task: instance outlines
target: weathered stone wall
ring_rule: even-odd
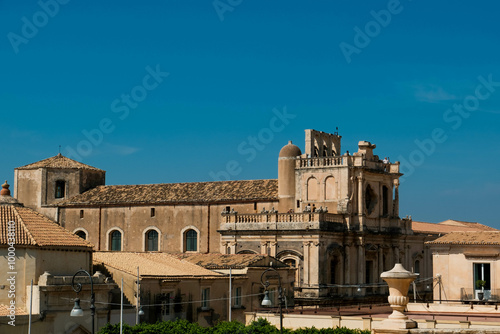
[[[153,228],[159,231],[159,251],[172,252],[183,252],[183,230],[192,228],[198,232],[199,252],[221,252],[221,238],[219,232],[221,212],[228,207],[242,213],[254,213],[259,212],[264,208],[269,209],[278,203],[276,202],[252,202],[248,203],[207,205],[209,204],[175,205],[149,205],[90,207],[66,207],[60,209],[60,221],[63,226],[72,232],[80,230],[86,231],[87,239],[94,245],[96,250],[110,250],[109,233],[116,229],[122,231],[122,251],[145,251],[145,233]],[[154,209],[155,213],[152,218],[150,209]]]

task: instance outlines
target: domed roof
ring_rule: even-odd
[[[286,157],[294,157],[294,158],[301,155],[302,154],[300,148],[292,143],[292,141],[288,141],[290,142],[282,148],[279,154],[280,159],[281,158]]]

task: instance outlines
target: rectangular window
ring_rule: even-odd
[[[210,305],[209,300],[210,302],[210,288],[203,288],[202,291],[202,305],[201,305],[203,309],[208,309]]]
[[[254,202],[254,210],[257,210],[257,202]]]
[[[331,262],[330,260],[330,284],[336,284],[336,261],[332,260]]]
[[[388,188],[385,186],[383,186],[382,202],[383,204],[383,216],[387,216],[389,213],[389,203],[388,199],[389,197],[388,192]]]
[[[491,288],[491,281],[490,264],[488,263],[474,263],[474,287],[477,291],[482,289],[477,285],[477,281],[480,280],[485,281],[484,290],[490,290]]]
[[[191,229],[186,232],[186,237],[185,235],[186,241],[186,251],[197,251],[197,233],[196,231]]]
[[[163,317],[167,317],[170,315],[171,311],[171,304],[172,306],[171,299],[171,294],[169,293],[168,292],[163,300],[162,298],[162,315]]]
[[[155,208],[151,208],[150,212],[150,216],[153,217],[155,217]]]
[[[65,197],[65,181],[64,181],[58,180],[60,181],[56,181],[55,186],[55,197],[56,199]]]
[[[80,217],[81,219],[84,218],[84,210],[80,210]]]
[[[235,290],[234,302],[233,306],[236,307],[240,307],[241,305],[241,287],[237,287]]]
[[[372,283],[373,263],[374,262],[370,260],[365,262],[365,283]]]

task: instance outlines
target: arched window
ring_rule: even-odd
[[[65,196],[65,181],[59,180],[55,182],[55,198],[64,198]]]
[[[85,240],[87,239],[87,236],[85,232],[86,231],[80,230],[75,233],[75,234],[81,238]]]
[[[318,200],[318,184],[317,180],[313,177],[311,177],[307,182],[307,199],[311,201],[315,201]]]
[[[414,264],[414,273],[415,273],[419,274],[420,272],[420,260],[416,260]]]
[[[197,251],[197,233],[195,230],[191,229],[185,232],[185,251]]]
[[[122,235],[120,231],[116,230],[114,230],[114,231],[110,233],[110,243],[109,241],[111,251],[121,251]]]
[[[336,186],[335,179],[333,176],[330,176],[326,178],[325,183],[325,190],[324,192],[325,200],[333,200],[337,198],[336,190]]]
[[[148,251],[158,251],[158,232],[155,230],[150,230],[146,233],[145,238],[145,250]]]

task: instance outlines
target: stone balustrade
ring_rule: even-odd
[[[344,224],[344,215],[322,212],[306,212],[302,213],[264,213],[250,214],[228,213],[221,213],[221,228],[229,230],[236,229],[265,229],[277,229],[284,228],[288,229],[319,228],[321,224],[335,223]]]
[[[371,161],[367,160],[362,156],[349,156],[345,155],[345,156],[318,157],[310,158],[298,158],[296,161],[296,168],[313,168],[336,167],[354,166],[357,167],[369,167],[367,168],[383,171],[390,173],[399,173],[399,162],[395,163],[385,163],[381,161]]]

